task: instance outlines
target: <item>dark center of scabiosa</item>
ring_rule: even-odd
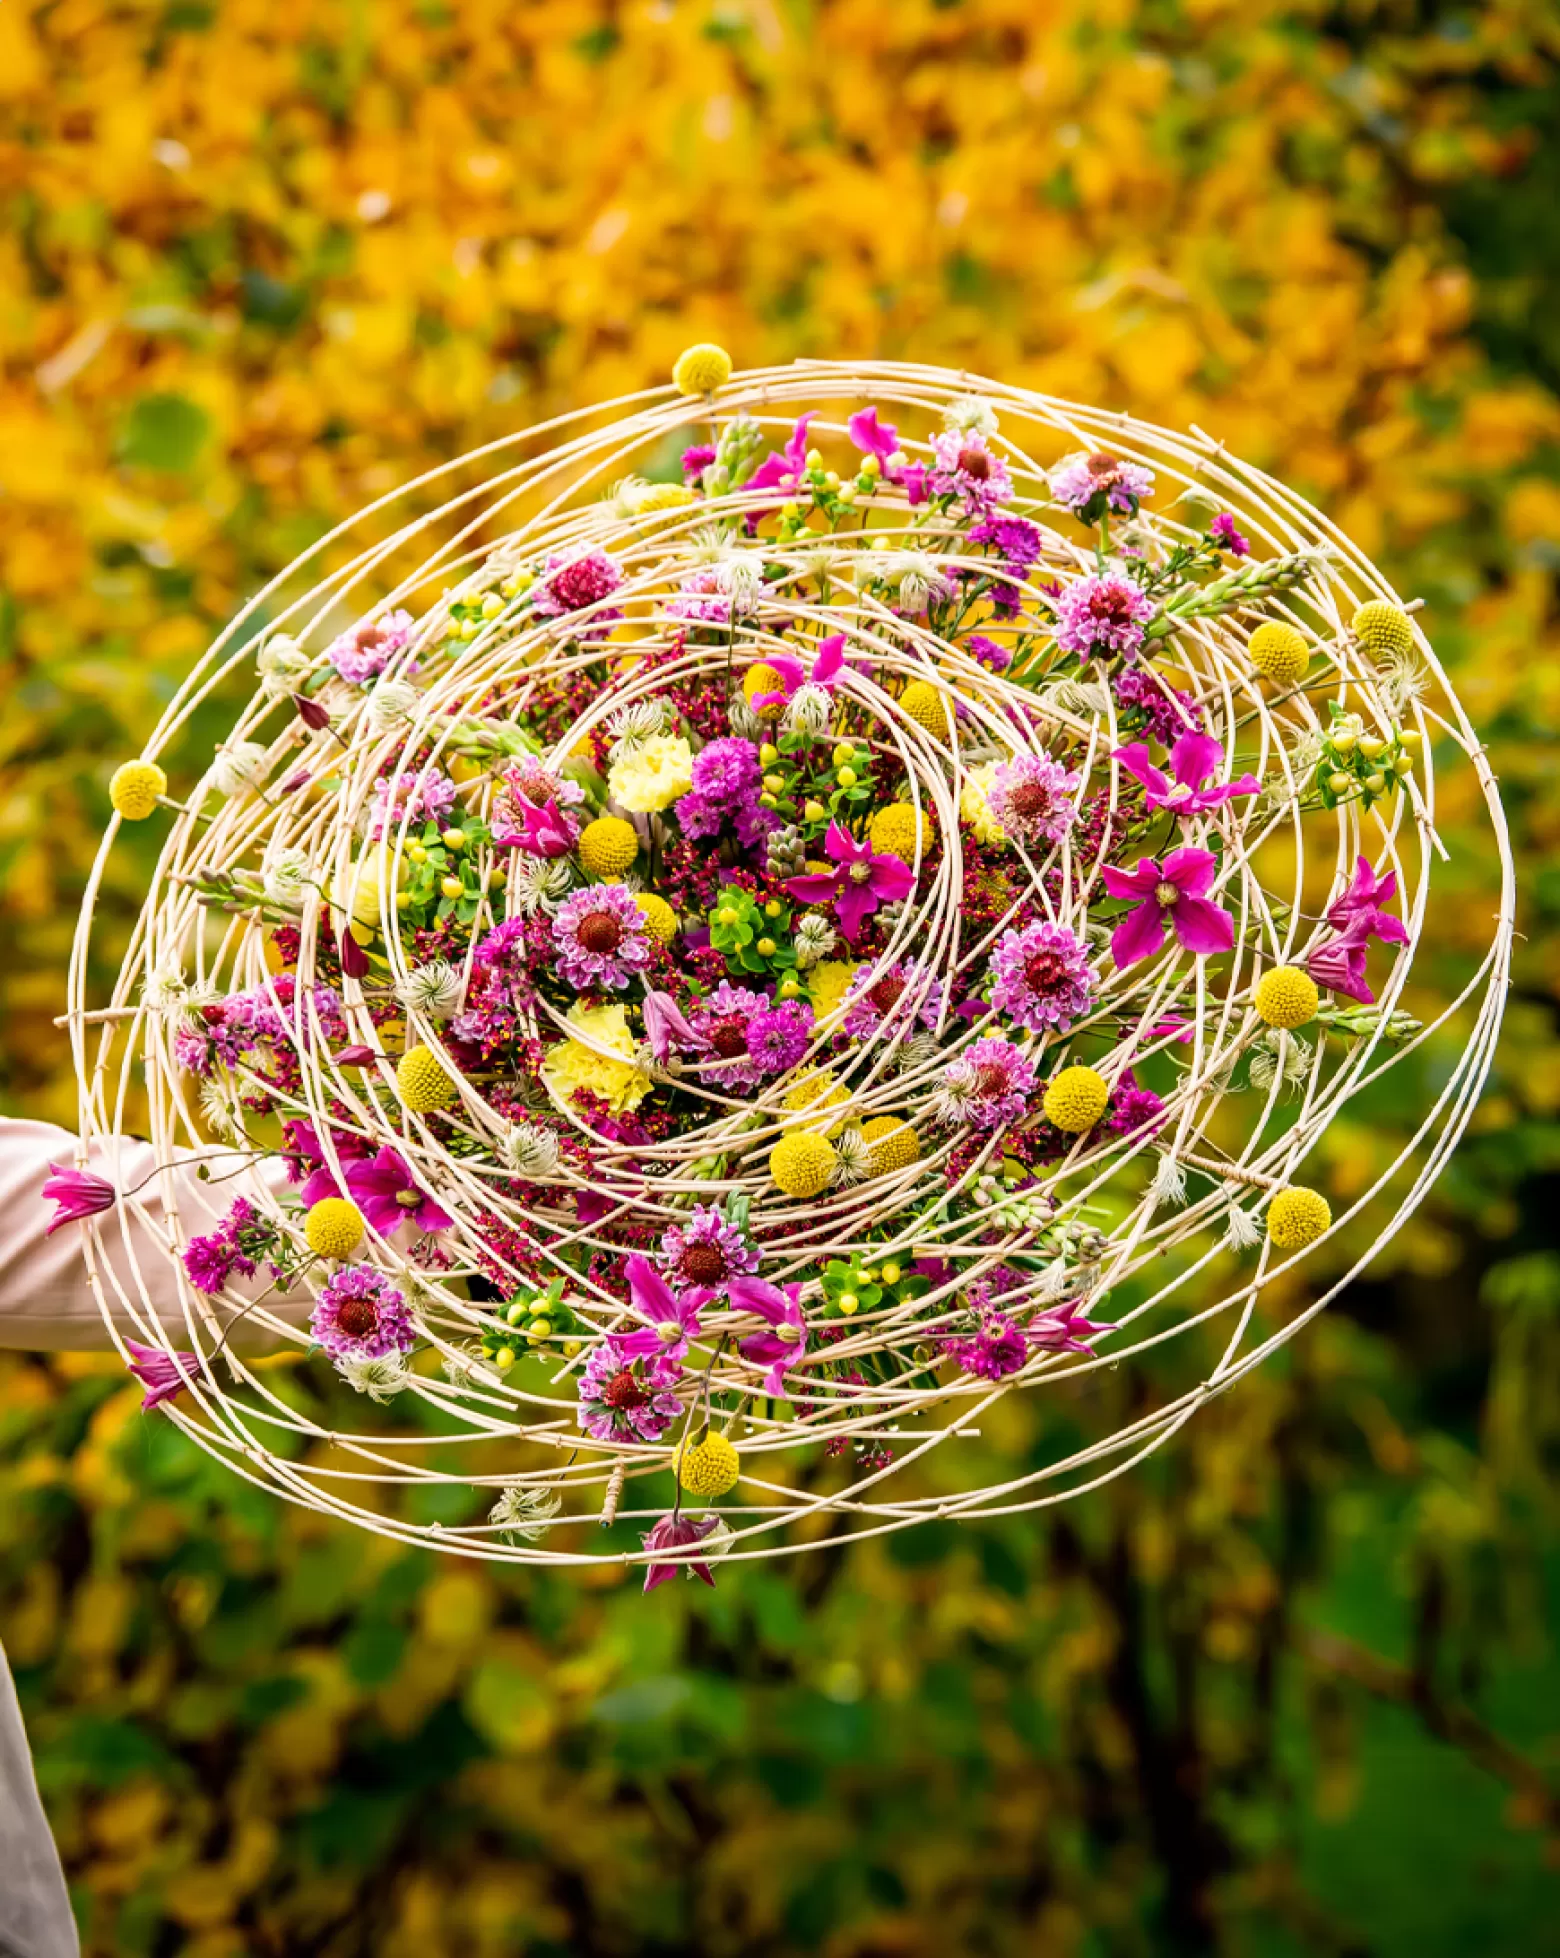
[[[386,636],[385,632],[381,626],[375,623],[359,626],[355,636],[357,646],[360,651],[369,652],[378,648],[383,642]]]
[[[349,1298],[341,1304],[336,1313],[336,1322],[340,1331],[354,1339],[362,1339],[373,1333],[378,1325],[378,1311],[374,1302],[367,1298]]]
[[[1059,989],[1068,978],[1068,967],[1061,955],[1051,950],[1040,950],[1025,962],[1024,974],[1027,985],[1036,994],[1045,995]]]
[[[896,1006],[906,989],[906,982],[903,978],[892,975],[882,980],[868,991],[867,997],[872,1006],[882,1015],[886,1015]]]
[[[991,470],[991,458],[983,449],[973,446],[968,446],[960,450],[958,458],[958,467],[961,472],[978,481],[984,481],[990,478]]]
[[[748,1052],[746,1022],[741,1016],[732,1016],[719,1021],[709,1035],[711,1047],[719,1058],[728,1059],[746,1056]]]
[[[1049,813],[1052,803],[1051,790],[1042,783],[1027,779],[1010,791],[1009,799],[1014,810],[1023,818],[1039,818]]]
[[[1118,459],[1111,452],[1099,451],[1086,457],[1086,466],[1091,476],[1098,481],[1114,477],[1120,467]]]
[[[602,1390],[602,1403],[615,1410],[629,1410],[645,1406],[651,1397],[648,1389],[630,1368],[624,1368],[607,1381]]]
[[[975,1069],[971,1084],[974,1093],[981,1098],[993,1098],[1005,1093],[1008,1083],[1008,1077],[1005,1069],[996,1063],[984,1063]]]
[[[726,1259],[719,1245],[709,1242],[697,1242],[687,1246],[678,1263],[679,1274],[688,1281],[701,1286],[717,1285],[726,1275]]]
[[[608,955],[617,949],[623,941],[624,933],[622,922],[611,912],[604,911],[587,914],[578,927],[578,940],[587,952],[598,955]]]

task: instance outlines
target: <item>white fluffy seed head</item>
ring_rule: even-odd
[[[489,1518],[501,1537],[510,1542],[535,1542],[544,1537],[562,1508],[562,1495],[554,1488],[517,1485],[504,1488],[490,1512]]]
[[[396,987],[396,995],[404,1006],[429,1018],[447,1019],[459,1010],[464,994],[464,979],[460,968],[446,961],[434,961],[412,970]]]
[[[357,1391],[382,1404],[388,1403],[411,1383],[405,1357],[398,1352],[379,1357],[345,1356],[337,1362],[337,1369],[343,1379]]]
[[[518,1122],[509,1125],[500,1139],[498,1147],[501,1160],[516,1175],[531,1181],[545,1181],[556,1174],[560,1159],[558,1139],[554,1132],[537,1124]]]
[[[267,749],[257,742],[241,741],[221,749],[208,774],[208,782],[218,793],[229,796],[236,795],[262,782],[267,771]]]
[[[311,882],[311,861],[308,852],[295,848],[281,850],[265,869],[263,875],[263,888],[267,901],[281,909],[294,910],[301,908],[305,894]]]

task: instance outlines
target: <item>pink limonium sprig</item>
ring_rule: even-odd
[[[1214,736],[1187,731],[1176,740],[1169,754],[1170,776],[1152,764],[1146,743],[1134,742],[1113,751],[1113,760],[1145,786],[1147,807],[1151,810],[1167,810],[1182,818],[1208,812],[1236,798],[1261,793],[1261,781],[1248,772],[1230,782],[1205,787],[1221,768],[1224,758],[1223,746]]]
[[[1182,947],[1200,957],[1230,951],[1234,941],[1234,922],[1231,914],[1207,899],[1219,865],[1215,856],[1206,850],[1184,847],[1169,853],[1163,860],[1141,859],[1131,873],[1103,865],[1100,873],[1112,897],[1138,900],[1112,933],[1111,950],[1118,968],[1125,968],[1160,951],[1170,930]]]
[[[835,870],[787,879],[786,892],[807,904],[833,903],[845,938],[854,941],[865,921],[880,905],[906,899],[916,883],[913,872],[897,856],[876,854],[868,841],[856,839],[837,822],[831,822],[824,843],[824,852],[838,866]]]

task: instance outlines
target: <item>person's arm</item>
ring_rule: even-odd
[[[0,1347],[45,1350],[104,1350],[111,1341],[89,1279],[80,1223],[68,1222],[49,1233],[61,1212],[43,1193],[53,1165],[76,1167],[80,1144],[70,1132],[40,1121],[0,1118]],[[112,1163],[103,1149],[94,1150],[86,1168],[126,1192],[133,1190],[147,1217],[124,1220],[112,1209],[100,1213],[104,1260],[130,1299],[151,1298],[144,1317],[159,1320],[174,1345],[188,1344],[186,1317],[163,1228],[163,1185],[151,1144],[122,1142]],[[252,1196],[285,1173],[277,1160],[230,1174],[242,1159],[211,1151],[209,1183],[196,1175],[197,1156],[176,1171],[177,1203],[186,1238],[214,1230],[238,1195]],[[110,1272],[102,1272],[103,1294],[123,1338],[144,1338],[124,1308]],[[264,1308],[298,1324],[313,1303],[305,1293],[283,1298],[272,1292]],[[259,1276],[232,1289],[252,1299],[267,1289],[263,1267]],[[231,1304],[215,1302],[215,1320],[223,1327],[237,1316]],[[257,1342],[254,1330],[244,1329],[237,1343],[252,1352]]]

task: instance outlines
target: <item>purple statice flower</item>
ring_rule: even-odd
[[[917,1019],[928,1031],[935,1028],[941,1013],[946,988],[942,980],[916,960],[900,961],[885,970],[867,967],[854,978],[847,996],[848,1009],[842,1022],[842,1031],[857,1040],[872,1037],[886,1024],[897,1024],[901,1032],[907,1035]]]
[[[711,444],[695,444],[684,450],[681,457],[680,466],[686,482],[693,482],[700,478],[704,469],[717,459],[717,449]]]
[[[111,1208],[117,1202],[117,1192],[112,1184],[93,1172],[51,1164],[42,1189],[43,1198],[57,1205],[55,1214],[46,1226],[45,1235],[50,1235],[66,1225]]]
[[[800,1303],[801,1284],[795,1283],[778,1288],[752,1275],[735,1278],[730,1285],[730,1303],[735,1310],[755,1313],[766,1322],[766,1330],[742,1339],[739,1349],[743,1357],[768,1367],[762,1390],[775,1399],[786,1395],[785,1374],[800,1362],[808,1347],[808,1331]]]
[[[1079,453],[1066,457],[1047,473],[1053,498],[1086,523],[1097,523],[1107,510],[1126,515],[1134,514],[1141,500],[1152,494],[1155,479],[1150,469],[1118,458],[1109,452],[1101,451],[1090,454]]]
[[[1081,659],[1119,655],[1130,661],[1136,658],[1144,642],[1144,626],[1154,613],[1154,602],[1134,581],[1112,574],[1090,575],[1070,583],[1056,601],[1056,638],[1061,650],[1078,654]]]
[[[420,821],[445,826],[453,810],[457,792],[455,783],[439,769],[428,768],[418,772],[403,772],[394,778],[380,777],[376,779],[369,811],[368,839],[378,841],[403,822],[412,827]]]
[[[1113,750],[1113,759],[1147,788],[1146,808],[1170,811],[1182,818],[1207,812],[1235,798],[1261,793],[1261,781],[1248,772],[1229,783],[1205,788],[1201,785],[1217,772],[1225,758],[1222,744],[1209,734],[1188,732],[1179,736],[1172,747],[1169,758],[1173,781],[1151,762],[1147,746],[1140,741]]]
[[[1024,751],[997,766],[987,795],[988,809],[1010,839],[1023,843],[1061,842],[1077,819],[1077,809],[1071,798],[1082,778],[1048,756]]]
[[[797,1064],[806,1053],[812,1036],[814,1016],[810,1004],[797,1000],[779,1002],[761,1009],[748,1020],[746,1037],[749,1055],[764,1075],[781,1075]]]
[[[238,1197],[217,1229],[191,1239],[181,1258],[191,1282],[201,1291],[211,1296],[221,1292],[235,1272],[244,1279],[254,1275],[258,1256],[263,1255],[273,1242],[274,1233],[259,1217],[249,1200]]]
[[[422,1231],[436,1231],[449,1228],[454,1220],[416,1183],[409,1165],[397,1150],[387,1146],[352,1163],[346,1171],[348,1192],[370,1225],[387,1239],[406,1221]]]
[[[1115,1329],[1114,1322],[1091,1322],[1086,1315],[1086,1301],[1070,1300],[1049,1307],[1033,1316],[1028,1323],[1027,1337],[1034,1346],[1044,1351],[1071,1352],[1093,1355],[1091,1341],[1101,1333]]]
[[[991,449],[985,437],[977,431],[953,429],[932,436],[935,461],[926,481],[933,495],[957,496],[970,514],[985,517],[998,504],[1011,500],[1013,487],[1005,460]]]
[[[1028,1032],[1064,1031],[1089,1008],[1094,988],[1085,946],[1068,927],[1041,921],[1020,930],[1006,930],[991,957],[992,1006]]]
[[[1015,580],[1026,581],[1042,550],[1042,537],[1039,527],[1026,519],[1008,516],[989,516],[970,528],[970,542],[991,544],[1002,558],[1005,571]],[[1005,579],[993,583],[990,596],[998,616],[1013,617],[1021,608],[1022,596],[1016,586]]]
[[[535,587],[531,603],[535,616],[555,618],[600,605],[622,586],[622,569],[615,559],[597,548],[572,557],[565,555],[548,557],[542,581]],[[593,634],[602,633],[623,616],[620,608],[608,607],[594,611],[589,625]]]
[[[700,1335],[699,1311],[717,1292],[708,1286],[696,1285],[676,1291],[645,1257],[636,1253],[628,1258],[624,1268],[630,1291],[630,1311],[642,1323],[635,1331],[616,1335],[621,1352],[628,1357],[681,1362],[687,1355],[690,1340]]]
[[[1023,1334],[1006,1314],[987,1310],[980,1315],[973,1335],[946,1335],[942,1341],[943,1349],[968,1373],[990,1381],[998,1381],[1020,1371],[1028,1358],[1028,1346]]]
[[[755,743],[740,737],[726,737],[709,742],[692,760],[690,790],[676,802],[675,813],[685,836],[694,839],[713,837],[729,826],[744,847],[750,847],[768,834],[771,827],[770,813],[761,807],[762,769]]]
[[[670,1226],[661,1239],[660,1254],[669,1283],[680,1292],[691,1287],[713,1295],[727,1291],[733,1278],[750,1274],[758,1268],[759,1254],[741,1231],[727,1221],[719,1207],[695,1205],[688,1223]]]
[[[586,887],[571,894],[558,909],[551,926],[563,978],[578,991],[602,989],[624,990],[632,977],[650,963],[654,947],[646,919],[630,892],[618,885],[603,884]]]
[[[705,1541],[719,1527],[720,1519],[715,1513],[694,1517],[680,1510],[660,1518],[641,1538],[644,1549],[653,1554],[680,1550]],[[643,1591],[648,1593],[676,1576],[679,1570],[687,1577],[697,1579],[713,1589],[716,1585],[707,1561],[680,1557],[668,1562],[651,1561],[647,1566]]]
[[[1243,557],[1250,553],[1250,542],[1238,531],[1232,513],[1220,512],[1211,522],[1208,532],[1209,539],[1234,556]]]
[[[1106,865],[1100,872],[1110,896],[1137,901],[1112,933],[1111,950],[1117,966],[1123,969],[1161,950],[1168,929],[1185,949],[1200,957],[1231,950],[1235,929],[1232,916],[1206,897],[1217,871],[1217,859],[1208,851],[1184,847],[1169,853],[1162,862],[1142,858],[1131,873]]]
[[[656,1442],[682,1411],[681,1402],[670,1389],[681,1374],[681,1363],[661,1355],[643,1356],[628,1350],[627,1339],[612,1334],[599,1340],[580,1375],[578,1416],[581,1427],[596,1440]]]
[[[1170,748],[1182,733],[1202,731],[1206,718],[1190,693],[1170,687],[1152,668],[1123,667],[1113,670],[1109,682],[1110,689],[1119,709],[1128,714],[1139,714],[1143,717],[1142,732],[1160,747]]]
[[[836,821],[831,821],[824,843],[824,852],[838,867],[830,872],[808,874],[786,880],[786,892],[806,905],[833,902],[843,936],[850,942],[858,937],[864,921],[882,904],[906,899],[915,886],[914,873],[897,856],[876,854],[868,841],[856,839]]]
[[[983,635],[975,634],[964,642],[964,650],[981,665],[994,673],[1004,672],[1011,664],[1013,655],[1011,649],[1002,646]]]
[[[200,1361],[195,1354],[183,1351],[168,1352],[158,1348],[150,1348],[127,1338],[124,1343],[130,1356],[129,1370],[145,1389],[140,1408],[145,1412],[177,1397],[200,1372]]]
[[[417,1337],[401,1292],[382,1274],[361,1263],[335,1271],[323,1289],[311,1315],[310,1330],[315,1341],[335,1360],[381,1358],[395,1351],[410,1351]]]
[[[1023,1119],[1038,1076],[1035,1064],[1021,1049],[1003,1037],[977,1039],[944,1069],[941,1088],[933,1104],[934,1119],[947,1127],[967,1126],[983,1130],[1004,1129]]]
[[[757,1014],[768,1011],[770,1002],[764,994],[722,981],[693,1014],[692,1025],[695,1036],[709,1055],[712,1064],[700,1070],[701,1079],[713,1087],[726,1090],[755,1086],[763,1073],[748,1047],[748,1025]]]
[[[345,682],[362,687],[378,677],[410,641],[416,625],[412,615],[404,610],[397,610],[376,618],[363,621],[338,636],[327,649],[326,658]],[[413,676],[418,669],[413,663],[402,670],[406,678]]]

